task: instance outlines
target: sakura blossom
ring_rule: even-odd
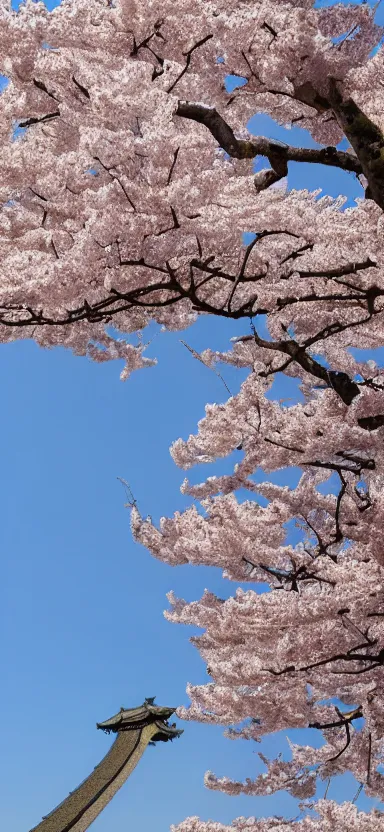
[[[307,817],[295,823],[294,828],[301,832],[315,832],[320,828],[325,832],[337,829],[341,832],[363,830],[363,832],[376,832],[381,828],[382,820],[379,813],[364,814],[348,803],[339,805],[332,801],[321,800],[316,803],[314,807],[318,813],[319,819]],[[191,817],[171,829],[180,832],[227,832],[227,830],[250,830],[250,832],[286,832],[288,822],[282,818],[273,819],[236,818],[229,827],[213,821],[202,822],[196,817]]]

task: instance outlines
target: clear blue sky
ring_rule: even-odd
[[[188,641],[191,630],[166,623],[162,614],[169,589],[190,600],[200,597],[206,586],[226,598],[236,589],[214,569],[164,566],[132,542],[123,489],[116,477],[128,479],[142,512],[157,520],[188,504],[178,490],[185,474],[173,464],[168,449],[172,441],[193,432],[207,402],[226,400],[226,392],[217,377],[189,355],[175,334],[158,335],[147,353],[160,359],[157,367],[134,374],[125,385],[119,381],[120,362],[98,366],[60,349],[45,352],[29,341],[0,347],[0,380],[3,404],[0,412],[2,533],[3,566],[0,593],[2,684],[0,690],[2,749],[0,762],[1,802],[1,828],[6,832],[27,832],[94,768],[112,741],[94,727],[121,707],[131,707],[156,694],[158,704],[175,705],[186,703],[186,682],[203,683],[207,680],[203,663]],[[128,782],[91,828],[96,832],[119,832],[132,827],[138,832],[164,832],[191,813],[225,822],[239,815],[296,814],[296,801],[283,795],[266,798],[229,797],[204,789],[202,776],[207,769],[241,779],[263,770],[256,753],[261,746],[225,740],[221,729],[186,722],[181,740],[149,749]],[[317,166],[290,164],[289,186],[315,188],[321,183],[325,193],[361,194],[352,176]],[[228,349],[230,337],[245,332],[245,324],[204,319],[183,337],[195,348]],[[254,131],[297,144],[315,146],[302,129],[284,130],[265,117],[258,117],[249,124]],[[211,472],[232,470],[233,458],[189,473],[196,483]],[[329,796],[338,799],[353,796],[353,785],[347,780],[332,787]],[[281,736],[264,741],[263,752],[273,754],[285,746]],[[234,392],[238,390],[243,374],[224,368],[225,378]],[[279,381],[275,386],[275,396],[292,395],[293,383]],[[280,472],[274,480],[293,484],[295,472]],[[297,741],[304,734],[290,732]]]

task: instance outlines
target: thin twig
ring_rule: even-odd
[[[366,782],[369,787],[370,784],[371,765],[372,747],[372,736],[371,732],[369,732],[368,743],[368,755],[367,776],[367,780]]]
[[[125,489],[130,501],[124,505],[126,506],[124,507],[130,507],[128,508],[137,507],[137,502],[127,481],[121,477],[117,477],[117,479],[121,482]]]
[[[357,800],[363,788],[363,783],[360,783],[357,791],[351,802],[352,802],[353,805]]]
[[[230,396],[232,396],[231,390],[230,390],[223,377],[216,368],[210,366],[200,357],[202,356],[184,341],[185,340],[180,339],[180,343],[181,343],[190,351],[194,358],[198,360],[207,368],[212,370],[221,381],[224,385],[226,389]]]

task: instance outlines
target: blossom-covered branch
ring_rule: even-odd
[[[204,105],[186,101],[179,101],[175,115],[193,120],[207,127],[222,149],[232,157],[238,159],[249,159],[260,155],[268,157],[274,176],[269,178],[268,185],[273,184],[288,174],[288,161],[323,164],[360,175],[364,172],[358,157],[330,146],[318,149],[299,148],[290,146],[284,143],[262,137],[254,137],[249,140],[237,139],[230,127],[214,107]],[[258,185],[259,180],[256,176],[255,184]]]

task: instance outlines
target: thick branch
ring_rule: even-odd
[[[344,714],[336,707],[336,711],[340,719],[333,722],[324,724],[316,723],[309,724],[309,727],[316,728],[322,730],[327,728],[340,727],[344,727],[346,731],[346,743],[337,754],[328,760],[327,762],[332,762],[339,758],[349,746],[351,740],[350,729],[351,722],[355,719],[362,718],[363,714],[362,707],[358,706],[352,713]]]
[[[303,581],[313,581],[322,583],[326,583],[332,586],[335,586],[335,582],[322,577],[314,572],[309,572],[304,564],[298,567],[292,562],[292,570],[286,570],[269,566],[260,562],[257,565],[244,556],[242,560],[253,569],[256,569],[257,567],[279,581],[281,586],[285,583],[291,583],[291,591],[299,592],[298,582]]]
[[[384,211],[384,135],[377,125],[369,119],[351,98],[344,99],[337,84],[337,80],[333,78],[330,82],[329,91],[329,100],[336,118],[360,161],[362,170],[368,182],[368,191],[367,196],[371,197]]]
[[[278,676],[293,672],[306,672],[336,662],[347,662],[368,663],[368,665],[358,670],[349,671],[339,670],[332,672],[341,674],[356,675],[369,671],[384,664],[384,649],[380,649],[378,653],[373,655],[366,654],[355,652],[364,647],[370,648],[375,644],[376,640],[369,640],[352,648],[344,653],[336,654],[330,657],[309,664],[305,666],[299,667],[292,665],[287,666],[281,670],[276,671],[272,668],[265,669],[273,675]]]
[[[331,386],[340,397],[346,405],[350,405],[355,397],[360,393],[359,389],[356,383],[350,379],[347,374],[326,369],[306,352],[306,345],[301,346],[294,340],[267,341],[259,336],[253,327],[253,335],[243,336],[237,339],[238,341],[255,340],[256,344],[265,349],[277,351],[287,354],[291,359],[297,363],[307,372]]]
[[[242,140],[236,138],[232,129],[214,107],[180,100],[175,114],[181,117],[191,119],[207,127],[220,146],[232,157],[240,159],[253,158],[258,155],[267,156],[275,174],[280,178],[286,175],[288,161],[309,162],[336,167],[352,172],[358,175],[363,172],[362,166],[357,158],[343,151],[336,150],[333,146],[317,149],[297,148],[263,137],[255,137],[251,140]]]

